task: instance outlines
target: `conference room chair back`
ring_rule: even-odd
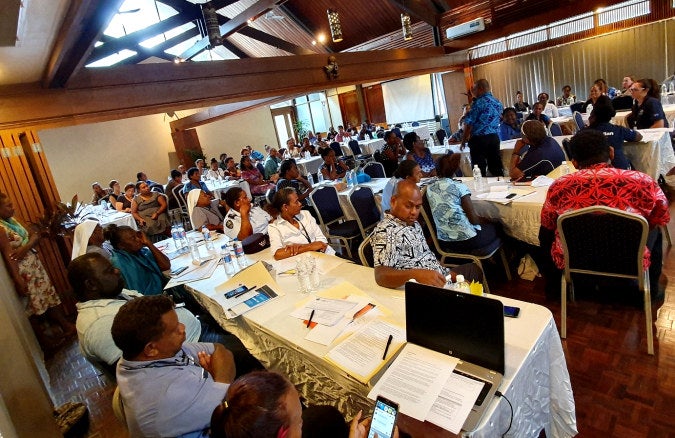
[[[113,412],[118,421],[127,426],[126,417],[124,409],[123,401],[120,394],[119,387],[115,387],[112,399],[112,406]]]
[[[441,129],[438,129],[435,134],[438,141],[440,145],[443,145],[446,137],[446,133],[445,130]]]
[[[368,174],[372,178],[386,178],[386,175],[384,167],[381,162],[370,162],[365,165],[363,169],[364,173]]]
[[[372,235],[368,235],[364,241],[359,245],[358,252],[360,261],[363,266],[370,267],[374,267],[374,257],[372,245],[371,243]]]
[[[346,220],[346,217],[340,205],[337,191],[334,186],[319,186],[310,193],[310,199],[314,207],[319,218],[320,225],[328,239],[337,240],[340,247],[346,249],[348,258],[352,259],[352,245],[361,240],[361,231],[356,220]]]
[[[563,135],[561,127],[557,123],[553,122],[550,126],[549,128],[551,136],[561,136]]]
[[[184,184],[179,184],[174,187],[173,186],[172,192],[179,206],[184,213],[187,214],[187,206],[185,197],[182,191],[183,190]]]
[[[353,156],[356,160],[359,166],[363,166],[367,161],[372,160],[372,154],[363,154],[357,140],[350,140],[348,143],[349,148]]]
[[[339,142],[331,142],[329,146],[335,153],[336,157],[340,157],[344,155]]]
[[[483,255],[476,255],[468,253],[461,253],[446,251],[437,235],[437,230],[428,199],[426,195],[426,186],[422,191],[422,199],[423,203],[421,211],[423,219],[436,251],[440,256],[440,262],[445,266],[451,267],[457,265],[456,260],[467,260],[475,263],[480,267],[483,272],[483,285],[485,293],[489,293],[489,288],[482,260],[490,259],[499,250],[507,279],[510,281],[511,277],[510,269],[502,245],[502,240],[498,237],[484,248],[480,248],[477,252]]]
[[[580,130],[584,128],[585,126],[585,124],[582,116],[580,112],[576,111],[573,114],[574,119],[577,126],[577,129]]]
[[[367,235],[377,224],[381,218],[381,212],[377,205],[373,192],[369,187],[363,186],[356,186],[349,195],[348,200],[353,210],[356,214],[356,219],[363,238],[365,239]]]
[[[572,274],[584,274],[637,280],[639,291],[643,294],[648,354],[654,355],[650,284],[648,272],[643,266],[644,251],[649,231],[649,226],[645,218],[639,215],[606,206],[591,206],[562,214],[557,220],[557,228],[561,241],[565,264],[561,284],[561,337],[566,338],[567,327],[566,320],[567,312],[568,284],[570,298],[574,301],[574,286]]]

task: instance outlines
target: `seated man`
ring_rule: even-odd
[[[557,168],[565,159],[564,152],[556,140],[548,136],[546,129],[543,123],[535,120],[529,120],[523,123],[522,130],[523,138],[517,141],[513,151],[509,172],[511,179],[515,180],[524,176],[528,177],[533,176],[545,175]]]
[[[521,127],[520,123],[517,118],[517,114],[514,108],[508,107],[503,110],[502,115],[502,122],[500,123],[499,134],[500,141],[505,141],[513,139],[521,138]]]
[[[110,191],[107,189],[103,189],[98,182],[92,183],[93,194],[91,203],[94,205],[98,205],[100,201],[107,201],[110,194]]]
[[[106,258],[96,253],[88,253],[78,257],[71,261],[68,267],[68,279],[78,300],[77,307],[78,312],[76,324],[80,349],[85,357],[92,363],[98,363],[109,369],[114,375],[114,367],[122,355],[120,349],[114,344],[111,334],[113,319],[123,304],[130,300],[143,296],[139,292],[125,289],[123,280],[119,270],[112,265]],[[184,308],[177,308],[176,312],[180,321],[185,327],[187,342],[197,342],[201,333],[201,326],[199,321],[191,312]]]
[[[162,185],[147,178],[147,175],[143,172],[142,171],[137,173],[137,181],[142,181],[146,183],[151,189],[155,188],[155,191],[159,191],[164,194],[164,188]]]
[[[374,260],[374,273],[377,284],[384,287],[395,288],[402,286],[406,281],[413,279],[421,283],[439,287],[445,286],[447,275],[452,274],[453,282],[456,274],[463,274],[467,281],[475,280],[482,281],[483,277],[481,270],[474,264],[468,264],[457,267],[451,272],[449,268],[441,266],[433,252],[429,249],[421,227],[417,221],[422,205],[422,195],[415,182],[409,179],[400,181],[396,186],[392,195],[390,213],[385,213],[385,217],[375,228],[372,235],[372,244]]]
[[[114,342],[123,352],[117,366],[117,380],[121,398],[123,402],[127,425],[131,436],[153,436],[194,437],[207,436],[212,411],[224,398],[236,374],[232,353],[219,344],[195,343],[184,343],[186,339],[185,327],[179,320],[172,300],[164,296],[142,296],[125,303],[118,311],[113,321],[111,331]]]
[[[648,221],[651,231],[648,237],[645,260],[651,261],[649,272],[653,300],[660,298],[658,283],[662,266],[662,236],[659,226],[668,224],[670,218],[667,199],[657,183],[649,176],[640,172],[613,168],[610,163],[613,157],[613,149],[602,132],[590,129],[579,131],[571,140],[570,145],[573,165],[580,171],[559,177],[550,187],[541,212],[541,225],[539,233],[542,254],[542,263],[537,262],[546,279],[546,295],[551,298],[560,297],[560,279],[561,271],[564,267],[564,258],[559,236],[556,230],[558,217],[565,212],[595,205],[602,205],[624,210],[644,216]]]
[[[176,169],[172,169],[170,173],[170,179],[165,188],[165,193],[167,197],[169,210],[180,208],[178,201],[174,195],[173,188],[181,184],[182,184],[182,175],[180,171]]]
[[[271,219],[270,215],[260,208],[252,205],[245,191],[239,187],[233,187],[228,190],[225,195],[225,201],[230,210],[226,214],[223,225],[223,230],[226,235],[232,239],[237,239],[242,240],[255,233],[268,234],[268,225]]]
[[[268,156],[264,163],[264,179],[270,179],[273,175],[278,173],[279,166],[282,160],[279,158],[277,150],[275,148],[271,148]]]
[[[201,174],[199,169],[195,167],[189,169],[187,173],[188,181],[184,185],[182,190],[183,194],[187,195],[191,190],[196,189],[201,189],[208,195],[210,199],[215,198],[211,191],[207,188],[206,184],[201,180]]]

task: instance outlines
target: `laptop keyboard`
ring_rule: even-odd
[[[476,406],[481,406],[487,395],[491,389],[492,383],[488,381],[466,373],[459,371],[456,368],[453,372],[476,381],[483,383],[483,387],[475,403]]]

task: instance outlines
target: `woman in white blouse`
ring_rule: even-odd
[[[327,240],[313,217],[306,211],[301,210],[302,205],[299,201],[296,190],[290,186],[277,191],[272,202],[272,216],[277,216],[276,220],[271,223],[268,228],[271,252],[276,260],[280,260],[306,252],[313,251],[324,252],[328,254],[335,254],[333,248],[328,245]]]

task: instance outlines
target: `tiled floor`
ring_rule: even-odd
[[[568,338],[563,342],[575,398],[579,437],[660,437],[675,436],[675,332],[672,327],[675,316],[675,252],[671,249],[664,254],[664,272],[669,281],[664,304],[657,313],[655,342],[656,355],[651,357],[646,354],[646,348],[643,310],[635,307],[612,305],[580,300],[570,305],[568,312]],[[88,437],[128,437],[124,427],[117,421],[112,412],[111,401],[114,385],[80,355],[77,342],[73,341],[47,362],[57,405],[70,400],[84,401],[89,407],[91,419]],[[560,304],[544,300],[543,283],[539,278],[533,282],[516,279],[510,283],[494,284],[493,293],[512,297],[545,305],[552,311],[559,326]],[[670,233],[675,238],[675,226],[671,220]],[[671,207],[671,215],[675,216],[675,207]]]

